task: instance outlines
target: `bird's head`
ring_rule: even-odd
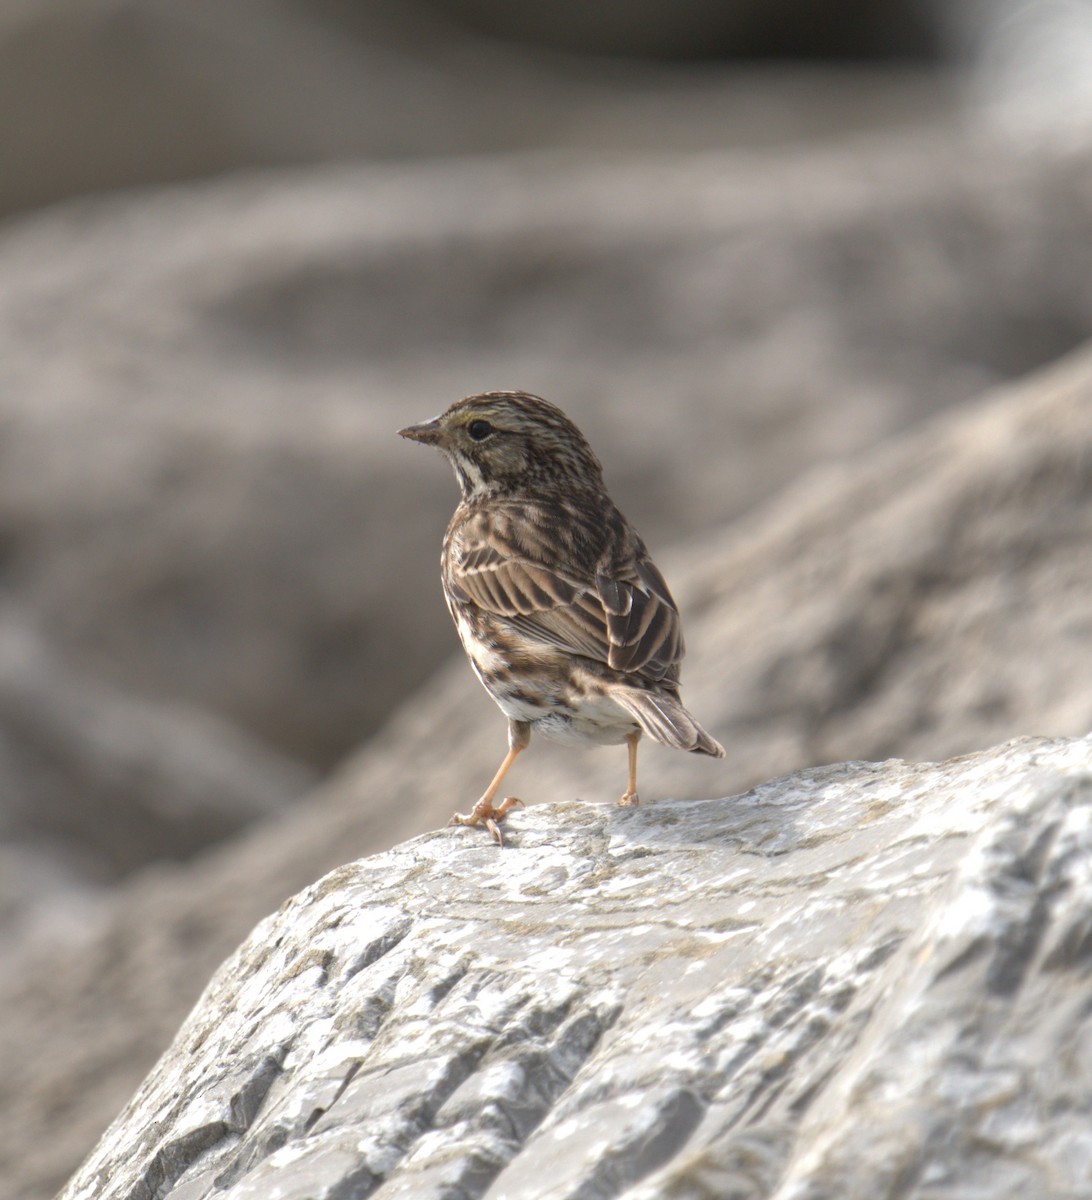
[[[531,494],[557,487],[602,489],[602,467],[579,429],[553,404],[524,392],[492,392],[460,399],[435,419],[397,431],[400,436],[441,449],[453,466],[464,499],[475,499],[489,495]]]

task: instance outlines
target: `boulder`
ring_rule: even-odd
[[[852,763],[804,771],[726,799],[662,802],[635,810],[573,802],[534,809],[504,853],[460,830],[434,833],[334,871],[266,918],[218,972],[161,1060],[63,1192],[61,1200],[214,1200],[471,1197],[798,1197],[987,1195],[997,1200],[1081,1195],[1092,1173],[1087,1127],[1090,1065],[1077,1049],[1088,1040],[1088,864],[1092,855],[1092,740],[1025,739],[943,764]]]
[[[914,754],[922,759],[972,751],[1023,731],[1078,736],[1092,728],[1092,653],[1087,604],[1092,578],[1092,350],[958,412],[946,414],[850,464],[812,475],[735,530],[698,539],[660,559],[682,607],[690,652],[683,668],[686,699],[729,749],[722,763],[643,744],[640,789],[651,815],[666,795],[683,801],[740,791],[785,769],[833,760]],[[83,942],[38,941],[12,960],[0,983],[0,1169],[27,1197],[51,1196],[141,1079],[217,964],[264,914],[332,868],[439,825],[478,796],[504,749],[504,721],[460,659],[399,710],[371,743],[311,795],[308,803],[181,867],[162,865],[127,883]],[[619,747],[578,752],[534,741],[511,775],[512,790],[527,800],[612,802],[624,785],[625,755]],[[553,829],[533,807],[508,818],[510,848],[498,852],[479,830],[448,831],[427,846],[461,845],[469,863],[496,862],[502,874],[508,851]],[[620,819],[609,809],[568,809],[599,821]]]

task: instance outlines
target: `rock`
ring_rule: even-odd
[[[1080,735],[1092,728],[1092,656],[1087,599],[1092,590],[1092,360],[1091,349],[964,412],[948,414],[853,463],[802,479],[790,493],[734,530],[707,536],[661,559],[684,613],[690,654],[684,665],[684,693],[694,710],[729,747],[721,764],[649,746],[641,751],[641,790],[650,813],[659,811],[659,797],[695,798],[728,793],[787,769],[836,758],[915,754],[930,757],[978,749],[1027,729],[1054,735]],[[199,985],[253,924],[292,893],[340,864],[438,826],[479,794],[504,749],[503,720],[460,660],[395,714],[379,736],[312,795],[307,805],[181,867],[158,867],[127,884],[83,945],[42,941],[10,961],[0,986],[0,1168],[29,1197],[50,1197],[131,1092],[197,996]],[[528,800],[613,801],[624,784],[624,753],[617,747],[577,753],[536,740],[513,772],[513,790]],[[512,814],[508,837],[517,847],[549,828],[534,808]],[[458,831],[475,867],[493,851],[475,831]]]
[[[528,812],[507,852],[446,830],[336,870],[268,917],[217,974],[165,1055],[64,1191],[63,1200],[134,1197],[314,1200],[346,1196],[735,1197],[937,1196],[1078,1196],[1092,1175],[1086,1100],[1092,1076],[1077,1048],[1088,1039],[1088,864],[1092,855],[1092,740],[1027,739],[943,764],[851,763],[797,773],[726,800],[665,801],[633,811],[573,802]]]
[[[101,884],[93,883],[54,847],[12,838],[0,844],[0,952],[8,962],[31,944],[54,941],[60,935],[71,935],[87,926],[90,917],[103,902],[104,890]]]
[[[973,64],[974,94],[999,104],[1041,108],[1055,123],[1087,110],[1080,66],[1081,12],[1017,1],[835,0],[817,23],[804,0],[687,0],[515,6],[488,0],[408,0],[360,5],[327,0],[238,0],[229,6],[204,0],[41,0],[0,8],[0,214],[25,211],[79,194],[213,176],[231,171],[340,160],[591,146],[610,153],[789,143],[865,129],[884,130],[920,123],[947,125],[965,109],[967,64]],[[537,51],[465,33],[451,14],[480,28],[596,53],[596,57]],[[915,58],[893,70],[802,66],[792,58]],[[734,63],[653,63],[650,59],[679,54],[691,57],[737,56]],[[640,54],[643,61],[603,61],[602,52]],[[921,60],[947,56],[947,69],[924,69]],[[759,70],[739,64],[740,55],[766,58]]]
[[[525,386],[570,410],[605,458],[613,493],[653,546],[721,527],[817,463],[840,459],[1071,348],[1092,326],[1092,152],[1049,148],[1017,158],[1009,148],[948,135],[779,155],[683,155],[628,161],[528,157],[232,179],[203,187],[65,206],[9,227],[0,242],[0,582],[73,666],[143,695],[212,709],[289,755],[327,767],[363,738],[456,646],[439,594],[435,555],[455,494],[447,468],[394,439],[393,430],[483,386]]]
[[[998,0],[986,5],[973,0],[950,0],[937,8],[941,32],[954,54],[969,66],[963,80],[968,107],[976,112],[976,120],[995,124],[1009,136],[1015,135],[1023,141],[1040,141],[1045,137],[1084,137],[1092,107],[1092,87],[1082,65],[1086,58],[1089,35],[1089,13],[1084,5],[1025,4],[1020,0]]]
[[[240,0],[228,5],[202,0],[41,0],[0,9],[0,214],[42,206],[78,194],[210,176],[235,170],[337,160],[455,154],[591,143],[604,148],[703,146],[793,140],[820,132],[896,126],[950,114],[957,100],[954,85],[923,72],[822,74],[783,67],[774,78],[742,77],[725,69],[688,70],[630,64],[612,69],[563,56],[551,58],[466,34],[417,0],[361,5]]]
[[[10,610],[0,610],[0,769],[4,782],[0,798],[0,837],[7,846],[22,845],[30,852],[46,852],[86,884],[110,882],[154,858],[184,859],[299,798],[315,782],[312,773],[209,714],[194,711],[181,704],[149,703],[75,670],[52,654],[28,621]],[[18,896],[9,894],[0,919],[5,926]],[[40,883],[52,878],[52,870],[31,872]],[[17,893],[29,901],[34,892],[21,886]]]
[[[520,104],[506,72],[479,75],[477,96],[471,88],[471,64],[446,73],[435,52],[436,22],[425,8],[406,0],[396,21],[358,5],[353,24],[331,22],[314,6],[245,0],[227,6],[196,0],[167,4],[103,0],[47,0],[35,5],[6,5],[0,18],[0,155],[8,167],[0,181],[0,211],[39,206],[79,193],[206,176],[234,169],[366,156],[467,151],[512,139],[517,113],[488,103],[499,88],[526,117],[528,102]],[[452,55],[502,61],[446,31]]]
[[[837,0],[825,7],[821,22],[805,0],[780,0],[775,6],[756,0],[636,0],[600,0],[594,5],[564,2],[541,7],[515,6],[496,0],[431,0],[432,4],[486,32],[597,55],[628,54],[651,58],[793,58],[816,59],[920,58],[938,56],[944,42],[939,6],[916,0]]]

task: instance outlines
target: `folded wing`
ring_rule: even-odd
[[[531,552],[538,546],[516,546],[498,530],[477,522],[461,531],[457,549],[444,563],[448,587],[455,602],[473,605],[498,617],[533,642],[583,656],[650,681],[675,681],[684,651],[677,608],[662,577],[638,540],[625,547],[608,547],[584,573],[578,563],[561,566],[546,563]]]

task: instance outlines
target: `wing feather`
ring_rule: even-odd
[[[676,605],[662,577],[639,540],[621,520],[605,528],[606,546],[600,548],[598,562],[584,575],[576,564],[556,565],[545,560],[549,547],[541,531],[529,532],[527,521],[501,520],[479,511],[475,520],[464,522],[445,557],[444,568],[449,590],[457,603],[472,605],[496,617],[531,641],[590,659],[649,680],[676,679],[683,648]]]

